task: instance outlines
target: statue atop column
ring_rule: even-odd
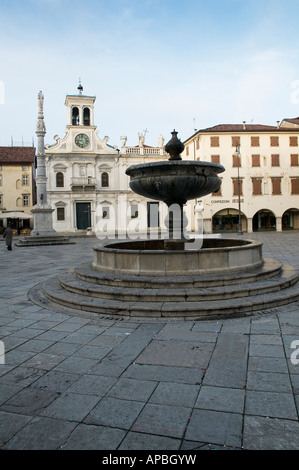
[[[42,91],[41,90],[38,94],[38,114],[37,129],[37,133],[44,132],[42,133],[46,133],[46,128],[44,120],[43,109],[44,97],[42,93]]]

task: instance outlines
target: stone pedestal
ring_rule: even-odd
[[[47,237],[56,235],[56,231],[52,228],[52,213],[55,211],[49,205],[36,205],[31,211],[34,217],[34,229],[31,233],[31,236],[45,236]]]
[[[76,242],[71,242],[67,236],[59,235],[57,233],[52,226],[52,213],[55,211],[47,204],[35,205],[32,211],[34,218],[34,229],[28,237],[25,237],[17,242],[16,245],[20,247],[25,246],[57,245],[74,243]]]

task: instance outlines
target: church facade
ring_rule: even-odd
[[[167,212],[166,206],[162,203],[151,201],[146,201],[143,197],[133,193],[129,186],[129,177],[125,172],[128,167],[136,164],[161,160],[166,160],[170,157],[164,150],[164,139],[160,135],[157,148],[145,145],[143,133],[139,134],[139,144],[135,147],[128,147],[126,136],[121,137],[121,147],[108,145],[109,137],[100,138],[98,130],[94,122],[94,106],[96,97],[83,95],[83,87],[79,85],[77,95],[66,95],[65,104],[67,108],[67,124],[65,137],[54,136],[56,142],[52,145],[45,145],[45,159],[47,179],[47,192],[48,202],[53,210],[53,227],[57,232],[83,234],[96,232],[98,237],[111,237],[115,234],[142,233],[154,232],[160,229]]]

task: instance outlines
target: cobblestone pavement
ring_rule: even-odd
[[[7,251],[4,242],[0,242],[1,281],[0,338],[5,349],[4,363],[0,365],[0,448],[5,449],[66,449],[145,450],[258,449],[299,449],[299,363],[299,303],[273,309],[248,317],[215,321],[151,321],[124,320],[44,309],[30,301],[28,295],[29,290],[40,282],[82,262],[93,259],[92,246],[98,242],[93,238],[76,239],[76,245],[13,248],[12,252]],[[291,264],[299,269],[299,231],[258,233],[245,237],[263,241],[263,255]]]

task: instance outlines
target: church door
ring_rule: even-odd
[[[82,230],[86,229],[91,226],[91,207],[90,202],[82,203],[84,202],[77,202],[76,205],[76,213],[77,229]]]

